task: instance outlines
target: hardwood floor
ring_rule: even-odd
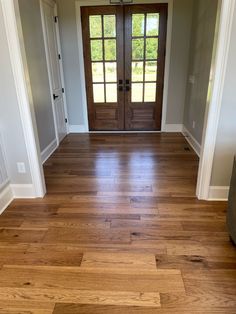
[[[198,159],[181,134],[173,134],[147,134],[115,135],[99,134],[69,135],[45,165],[45,173],[48,193],[44,199],[15,200],[0,217],[0,313],[69,314],[124,314],[145,314],[222,313],[229,314],[236,313],[236,250],[229,241],[225,223],[226,203],[198,201],[195,197],[195,188],[197,176]]]

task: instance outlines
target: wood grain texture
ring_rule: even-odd
[[[93,134],[69,135],[46,163],[44,167],[48,193],[44,199],[15,200],[0,217],[0,313],[67,314],[87,313],[114,314],[118,313],[139,314],[179,314],[200,313],[205,314],[220,313],[231,314],[236,313],[236,250],[229,241],[228,235],[225,225],[227,203],[198,201],[195,196],[198,163],[198,159],[181,134],[132,134],[128,135],[110,134]]]

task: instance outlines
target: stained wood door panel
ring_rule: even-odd
[[[88,109],[90,130],[161,130],[161,124],[162,106],[164,75],[166,30],[167,18],[167,5],[163,4],[114,6],[81,7],[82,16],[84,51]]]
[[[116,108],[112,109],[112,108],[108,110],[106,109],[102,109],[98,108],[96,111],[96,120],[107,120],[105,119],[113,120],[117,120],[118,116],[117,110]]]
[[[164,81],[165,53],[166,28],[167,14],[167,4],[152,4],[150,5],[143,5],[125,6],[125,44],[125,54],[126,58],[125,79],[131,82],[131,88],[125,95],[125,130],[161,130],[162,105]],[[144,24],[141,28],[137,29],[135,22],[136,19]],[[143,44],[143,52],[140,48],[140,43]],[[134,70],[140,67],[141,73]],[[155,22],[159,28],[154,28]]]
[[[83,33],[86,83],[88,110],[88,114],[90,130],[123,130],[124,108],[124,97],[123,93],[117,93],[118,80],[122,77],[123,65],[123,35],[122,31],[123,19],[122,6],[100,6],[96,7],[81,7],[82,17]],[[113,22],[113,31],[106,35],[106,30]],[[106,22],[106,19],[110,19],[110,21]],[[109,56],[106,55],[108,50]],[[113,75],[110,74],[113,70]],[[95,27],[92,26],[94,22]],[[116,46],[115,48],[111,45]]]

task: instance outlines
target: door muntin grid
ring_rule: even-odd
[[[106,14],[102,15],[89,15],[89,22],[90,45],[91,55],[92,77],[93,95],[93,99],[94,103],[117,103],[118,99],[117,90],[117,84],[118,80],[117,73],[117,26],[116,15],[112,14]]]
[[[132,14],[132,26],[131,63],[131,102],[134,103],[156,103],[157,87],[158,63],[159,25],[159,13],[138,13],[136,14]]]

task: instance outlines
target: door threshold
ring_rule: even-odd
[[[118,134],[123,134],[127,133],[125,134],[136,133],[162,133],[162,131],[89,131],[89,133],[95,133],[95,134],[99,133]]]

